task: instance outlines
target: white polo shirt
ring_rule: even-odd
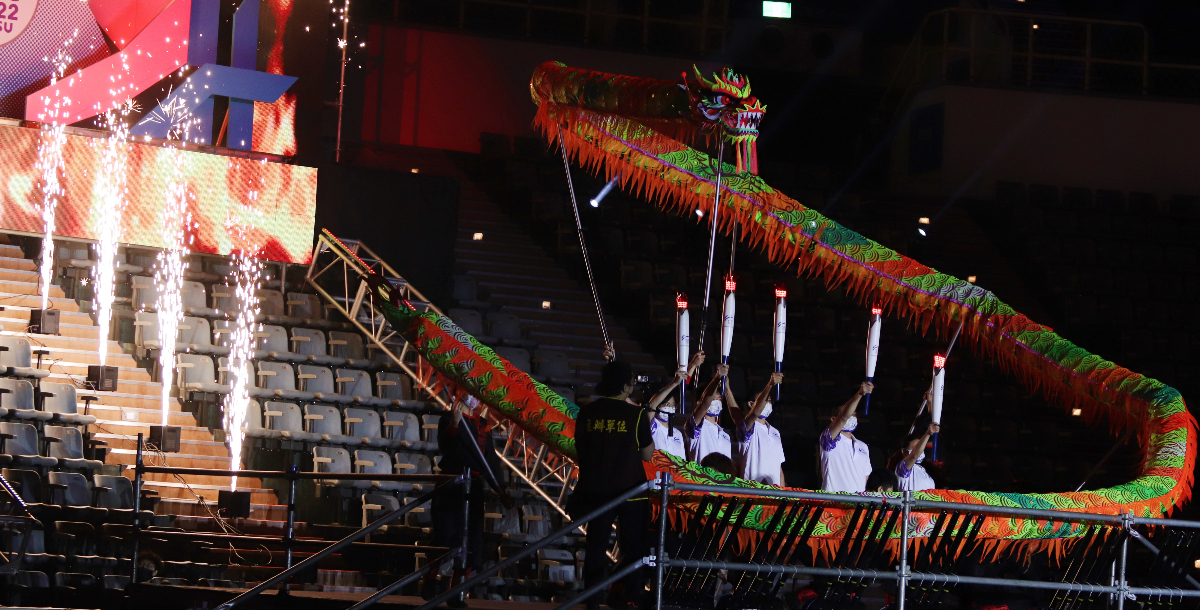
[[[738,457],[734,466],[744,479],[775,485],[780,485],[781,467],[785,460],[780,433],[764,419],[760,418],[748,432],[744,423],[738,425],[736,432],[738,440]]]
[[[687,458],[686,445],[683,436],[679,430],[672,428],[655,417],[650,424],[653,442],[656,449],[665,453],[685,459]]]
[[[857,439],[847,439],[841,434],[831,438],[828,427],[820,436],[821,462],[824,491],[841,492],[864,492],[866,488],[866,481],[872,470],[869,452],[867,444]]]
[[[896,467],[895,471],[899,481],[899,487],[898,491],[921,491],[936,488],[936,483],[923,467],[919,464],[915,464],[911,470],[907,467],[906,462],[902,460]]]
[[[731,458],[731,440],[729,435],[719,426],[703,418],[698,426],[690,417],[686,427],[690,437],[688,449],[688,459],[698,463],[711,453],[719,453]]]

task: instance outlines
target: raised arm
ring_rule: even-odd
[[[747,430],[751,430],[764,409],[769,399],[771,390],[783,381],[783,374],[779,372],[775,372],[770,376],[766,385],[754,399],[753,408],[741,421],[746,425]]]
[[[742,408],[737,402],[731,389],[731,384],[727,382],[724,388],[723,398],[725,407],[729,412],[731,419],[736,422],[741,421],[742,417]]]
[[[857,406],[863,395],[870,394],[873,390],[873,383],[865,381],[861,383],[859,390],[846,401],[839,409],[838,413],[835,418],[831,423],[828,429],[831,438],[835,438],[840,433],[847,422],[855,413]]]
[[[908,471],[912,470],[917,460],[923,453],[927,444],[930,439],[931,435],[940,431],[940,424],[930,422],[925,432],[919,440],[914,448],[903,460]]]
[[[707,410],[709,404],[716,396],[717,385],[720,379],[728,373],[728,365],[721,364],[717,366],[716,372],[710,381],[701,392],[691,415],[694,424],[699,425],[703,419]]]
[[[676,372],[673,380],[652,397],[648,403],[648,412],[655,410],[686,378],[686,373],[682,372]]]

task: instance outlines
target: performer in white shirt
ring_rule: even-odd
[[[736,449],[735,470],[745,479],[773,485],[786,486],[782,468],[785,458],[779,431],[768,423],[767,419],[773,411],[771,392],[774,386],[782,382],[784,374],[777,372],[772,374],[763,390],[749,404],[745,412],[739,408],[732,394],[727,391],[726,396],[733,419],[738,422],[735,431]]]
[[[680,430],[670,427],[670,416],[676,413],[676,406],[675,399],[672,394],[679,385],[687,380],[704,361],[704,354],[702,350],[694,355],[689,363],[687,372],[678,371],[671,382],[652,397],[648,403],[647,414],[649,421],[654,444],[656,449],[681,458],[687,459],[686,443]]]
[[[896,466],[895,471],[899,481],[899,491],[920,491],[937,488],[935,482],[921,464],[924,459],[924,451],[931,436],[940,431],[940,425],[931,422],[923,434],[910,434],[904,440],[901,447],[901,452],[904,457]]]
[[[831,421],[830,425],[820,436],[821,464],[823,480],[822,490],[836,492],[863,492],[866,488],[866,481],[872,470],[868,445],[852,435],[857,426],[855,411],[862,396],[873,392],[873,383],[863,381],[858,391],[845,402]]]
[[[689,440],[688,459],[698,463],[711,453],[719,453],[731,459],[731,438],[719,425],[718,420],[723,404],[717,393],[719,380],[727,375],[729,368],[725,363],[717,366],[716,373],[701,393],[686,424],[685,435]]]

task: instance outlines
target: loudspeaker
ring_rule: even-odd
[[[118,368],[111,366],[89,365],[88,370],[87,381],[95,391],[100,391],[111,392],[116,391],[119,377]]]
[[[52,335],[59,335],[60,311],[51,309],[38,309],[30,311],[30,319],[29,332],[34,333]]]
[[[250,514],[251,500],[251,493],[247,491],[241,491],[219,490],[218,507],[218,513],[221,517],[228,518],[249,518]]]
[[[160,451],[167,453],[179,452],[181,443],[181,427],[177,426],[161,425],[150,427],[149,443],[156,445]]]

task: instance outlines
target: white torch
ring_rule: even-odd
[[[933,423],[940,425],[944,393],[944,381],[946,357],[940,354],[935,354],[934,359],[933,380],[931,394],[931,404],[930,408]],[[937,456],[937,450],[938,434],[935,433],[932,440],[933,444],[933,458],[936,462]]]
[[[785,285],[779,285],[774,288],[774,293],[777,300],[774,322],[774,344],[775,372],[782,372],[782,365],[784,354],[786,336],[787,316],[787,306],[786,302],[787,290]],[[775,400],[779,401],[781,397],[781,385],[775,385]]]
[[[880,341],[881,318],[882,310],[881,306],[876,305],[871,308],[871,316],[868,328],[868,337],[866,349],[866,381],[872,383],[874,378],[879,351]],[[864,411],[864,415],[869,415],[871,394],[865,395]]]
[[[721,335],[721,364],[728,364],[733,335],[736,305],[735,295],[736,287],[736,281],[732,274],[726,276],[725,283],[726,296],[724,302]],[[724,394],[726,379],[722,379],[720,391]]]
[[[676,301],[677,309],[677,370],[686,374],[688,369],[690,349],[690,322],[688,308],[688,302],[686,293],[677,293]],[[681,410],[686,403],[686,383],[680,383],[679,389],[680,393],[679,403]]]

